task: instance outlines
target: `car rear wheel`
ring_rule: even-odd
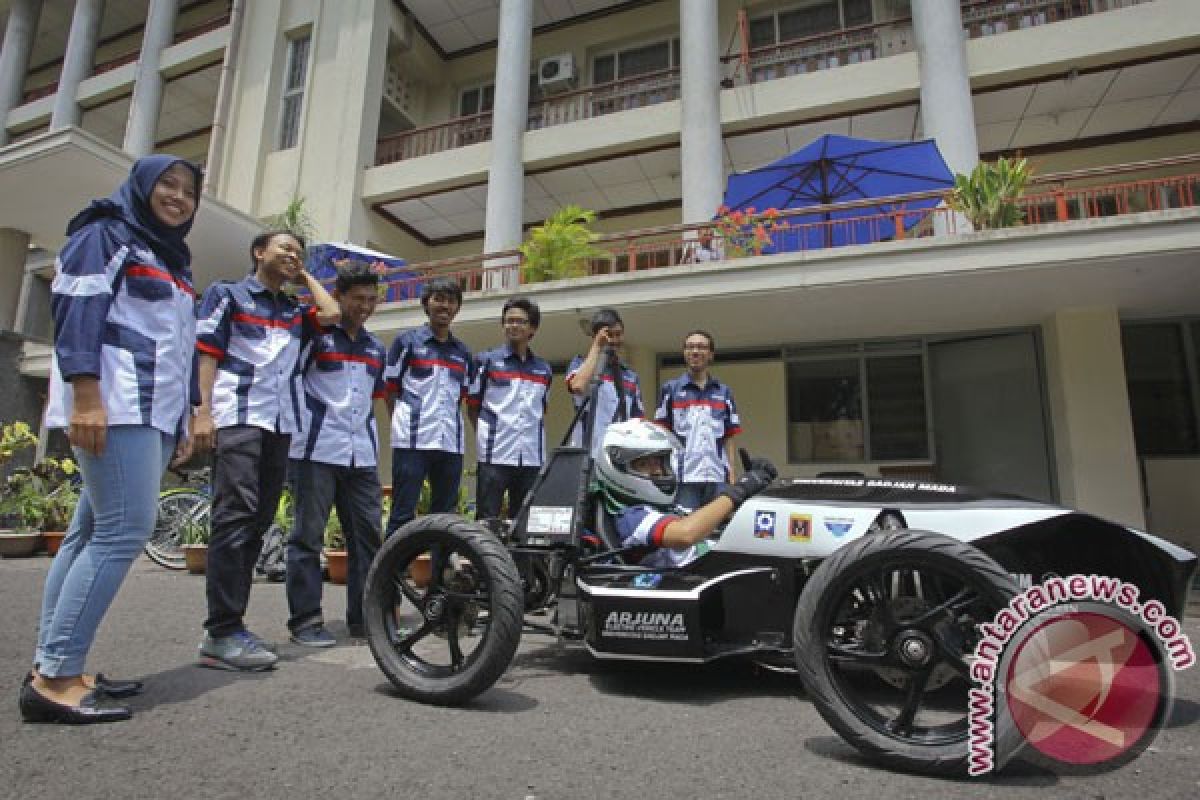
[[[377,663],[402,696],[423,702],[448,706],[467,702],[492,686],[506,670],[518,646],[523,619],[522,582],[511,556],[495,536],[480,526],[451,514],[423,516],[400,529],[383,544],[369,571],[364,594],[364,614],[368,643]]]
[[[844,739],[866,755],[893,768],[924,773],[965,775],[968,757],[968,692],[971,687],[970,661],[979,638],[978,625],[990,621],[1018,590],[1006,571],[978,549],[943,535],[898,529],[863,537],[835,552],[818,567],[799,596],[794,623],[795,655],[800,676],[819,713]],[[995,723],[997,765],[1014,752],[1020,735],[1002,713]]]

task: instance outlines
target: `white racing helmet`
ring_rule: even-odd
[[[609,425],[604,434],[600,451],[595,460],[595,477],[610,504],[621,506],[641,504],[664,506],[673,503],[679,485],[674,470],[676,457],[681,447],[676,436],[664,428],[642,419],[634,419]],[[632,462],[648,456],[661,456],[665,474],[653,475],[636,470]]]

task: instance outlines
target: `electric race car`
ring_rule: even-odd
[[[513,524],[488,526],[448,514],[420,517],[386,541],[369,571],[364,601],[368,642],[377,663],[402,696],[429,704],[462,704],[490,688],[509,667],[523,629],[549,633],[602,659],[700,663],[728,657],[750,658],[772,668],[796,670],[819,713],[845,739],[868,756],[891,767],[910,771],[964,774],[968,755],[968,692],[979,631],[1022,587],[1055,576],[1096,574],[1122,579],[1181,619],[1197,556],[1152,535],[1072,510],[1016,497],[983,494],[953,485],[844,476],[779,481],[743,502],[701,556],[679,568],[641,567],[641,551],[620,545],[608,514],[589,490],[593,461],[587,449],[563,446],[554,451]],[[997,727],[998,749],[1015,747],[1013,725]]]

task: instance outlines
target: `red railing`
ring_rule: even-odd
[[[677,68],[598,85],[550,97],[529,106],[526,128],[533,130],[643,107],[677,99],[679,95],[679,74]],[[438,124],[415,129],[379,139],[377,143],[375,165],[382,165],[488,141],[492,133],[492,113],[486,112],[481,114],[457,118]]]
[[[747,82],[752,83],[834,68],[910,51],[914,48],[910,17],[890,20],[808,36],[750,50],[747,57],[748,73],[742,78]],[[742,55],[734,54],[720,59],[727,65],[734,65],[735,74]]]
[[[944,196],[939,191],[797,209],[780,214],[761,255],[797,253],[918,238],[954,236],[965,232],[959,215],[944,206],[921,210],[905,210],[902,204]],[[1021,199],[1026,225],[1069,223],[1073,221],[1200,206],[1200,172],[1092,186],[1066,186],[1068,182],[1093,180],[1098,176],[1200,163],[1200,155],[1042,176],[1034,184],[1039,188]],[[736,243],[713,242],[707,249],[715,258],[696,258],[696,235],[711,224],[651,228],[601,236],[595,246],[610,253],[610,258],[593,261],[589,266],[588,275],[611,274],[704,263],[725,263],[756,252],[753,246],[738,254]],[[523,282],[514,264],[520,260],[518,251],[498,254],[480,254],[407,266],[395,271],[388,283],[390,300],[415,299],[423,283],[435,276],[453,277],[467,292],[489,288],[513,288]],[[826,212],[851,212],[861,208],[863,213],[829,221],[799,221]],[[879,204],[901,207],[886,214],[871,211]]]

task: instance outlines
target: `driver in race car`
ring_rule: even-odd
[[[766,459],[751,459],[739,481],[726,487],[711,501],[688,514],[674,505],[678,484],[673,462],[680,450],[679,439],[663,428],[641,418],[609,425],[595,460],[593,490],[613,519],[614,527],[623,547],[649,547],[651,552],[639,560],[642,565],[665,568],[684,566],[708,550],[706,540],[745,500],[766,488],[777,475],[775,467]]]

